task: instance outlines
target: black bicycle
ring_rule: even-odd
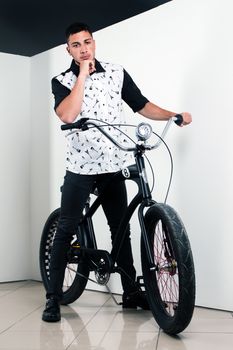
[[[124,238],[124,233],[134,212],[138,209],[138,215],[141,231],[141,259],[142,275],[140,281],[141,288],[145,289],[149,305],[154,318],[159,326],[167,333],[173,335],[182,332],[190,323],[193,313],[195,302],[195,275],[193,258],[189,240],[183,223],[176,211],[166,203],[158,203],[153,199],[147,177],[146,168],[146,152],[158,148],[159,144],[164,144],[170,152],[163,139],[168,129],[173,121],[180,123],[179,115],[169,120],[160,136],[153,132],[150,124],[140,123],[136,128],[137,141],[127,148],[115,141],[107,131],[106,123],[86,118],[81,119],[76,123],[61,125],[62,130],[71,129],[70,133],[83,131],[95,127],[120,149],[134,153],[135,164],[116,173],[113,177],[113,181],[133,180],[137,185],[138,191],[129,204],[120,224],[110,252],[97,247],[92,217],[100,206],[104,191],[108,191],[108,186],[90,203],[90,197],[85,206],[82,219],[77,228],[77,234],[73,237],[67,257],[68,261],[64,280],[62,304],[70,304],[80,297],[86,286],[91,270],[95,273],[95,282],[108,288],[107,283],[112,272],[124,273],[115,263]],[[56,232],[60,209],[58,208],[49,215],[43,230],[40,247],[40,270],[45,289],[47,289],[50,277],[50,264],[51,250]],[[147,144],[152,133],[158,137],[154,145]],[[111,126],[119,130],[119,125]]]

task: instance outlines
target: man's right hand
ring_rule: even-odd
[[[93,60],[84,60],[80,62],[80,74],[85,76],[86,77],[88,76],[96,70],[95,67],[95,61]]]

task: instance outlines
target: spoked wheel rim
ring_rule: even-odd
[[[174,317],[179,301],[179,284],[178,269],[178,265],[173,253],[172,248],[167,232],[166,228],[160,219],[155,227],[155,230],[153,240],[153,252],[154,262],[156,266],[156,273],[157,285],[162,303],[166,312],[170,317]]]
[[[158,203],[149,208],[145,216],[145,224],[148,241],[148,248],[146,245],[146,240],[142,238],[142,248],[141,252],[143,276],[146,289],[151,310],[154,317],[159,326],[167,333],[172,335],[180,333],[187,327],[191,320],[195,304],[195,273],[192,253],[188,237],[184,226],[180,218],[174,209],[166,204]]]

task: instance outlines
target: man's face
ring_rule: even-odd
[[[67,50],[71,56],[72,56],[76,63],[79,63],[84,60],[94,60],[95,56],[95,42],[92,37],[90,33],[86,31],[81,31],[81,32],[70,35],[67,45]]]

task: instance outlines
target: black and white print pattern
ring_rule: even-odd
[[[67,136],[67,152],[66,167],[69,171],[80,174],[99,174],[109,172],[115,172],[133,163],[132,154],[120,150],[114,145],[103,135],[95,128],[89,130],[80,132]],[[123,83],[123,66],[108,63],[100,62],[105,71],[92,74],[91,76],[87,77],[85,85],[84,97],[81,112],[77,117],[76,120],[83,117],[94,118],[110,124],[125,124],[125,119],[123,111],[123,105],[121,96],[121,92]],[[57,78],[61,84],[72,90],[77,78],[74,72],[70,71],[63,75],[59,75]],[[106,127],[106,129],[118,142],[123,143],[127,142],[125,135],[112,127]]]

